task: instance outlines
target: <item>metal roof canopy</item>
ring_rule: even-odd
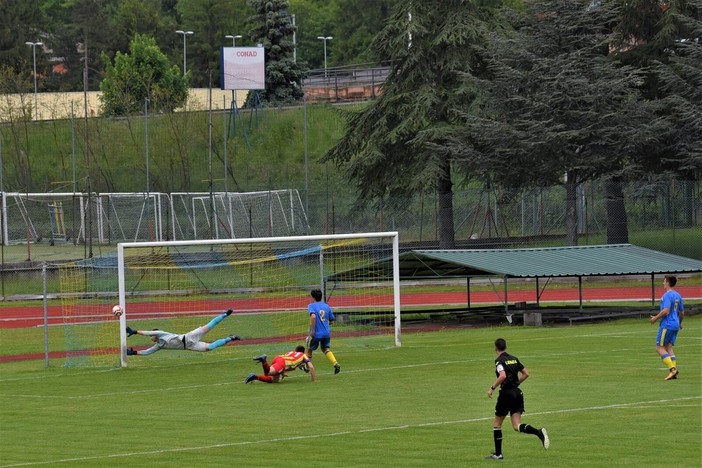
[[[416,279],[468,278],[468,306],[470,307],[470,277],[498,276],[504,279],[504,305],[508,308],[507,284],[509,278],[536,278],[537,304],[539,296],[539,278],[575,277],[579,279],[580,304],[582,308],[582,278],[588,276],[651,275],[652,303],[655,303],[654,274],[702,272],[702,261],[661,252],[629,244],[516,249],[442,250],[415,250],[403,253],[399,256],[400,280]],[[392,277],[392,259],[384,259],[365,267],[331,275],[327,279],[331,281],[357,279],[379,279]]]

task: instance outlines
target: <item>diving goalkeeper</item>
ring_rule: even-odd
[[[137,330],[127,327],[126,330],[128,336],[137,335],[149,336],[155,344],[149,348],[144,350],[135,350],[131,347],[127,349],[127,356],[140,355],[149,355],[162,349],[187,350],[201,352],[206,352],[225,345],[230,342],[240,340],[240,336],[232,335],[217,340],[212,343],[201,341],[203,336],[227,317],[232,314],[233,310],[229,308],[226,312],[215,317],[205,325],[197,328],[183,335],[176,334],[157,329],[149,331]]]

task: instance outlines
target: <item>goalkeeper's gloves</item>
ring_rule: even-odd
[[[232,310],[231,308],[227,310],[226,313],[227,316],[231,315],[233,312],[233,308]]]
[[[138,354],[132,347],[128,348],[126,354],[129,356],[137,355]]]
[[[127,336],[131,336],[135,334],[137,334],[136,330],[131,329],[128,325],[126,328],[126,330]]]

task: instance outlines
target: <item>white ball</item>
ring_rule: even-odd
[[[115,317],[118,317],[122,315],[123,311],[120,305],[116,305],[112,308],[112,312]]]

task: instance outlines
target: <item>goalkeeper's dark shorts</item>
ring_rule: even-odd
[[[518,387],[514,388],[506,388],[508,389],[501,388],[499,394],[496,404],[495,415],[503,418],[509,414],[524,413],[524,400],[522,392]]]

